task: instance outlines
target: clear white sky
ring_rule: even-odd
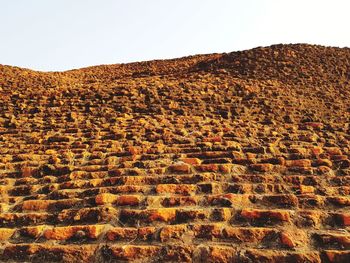
[[[109,64],[165,58],[171,58],[202,53],[221,53],[280,43],[308,43],[343,47],[350,46],[350,0],[344,0],[142,0],[0,0],[0,64],[12,65],[47,71],[69,69],[101,64]]]

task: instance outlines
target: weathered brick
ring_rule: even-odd
[[[300,194],[313,194],[315,190],[315,188],[313,186],[301,185],[298,188],[298,192],[299,190]]]
[[[116,195],[108,193],[104,193],[96,195],[95,200],[96,204],[99,205],[103,205],[113,203],[117,200],[118,197]]]
[[[31,225],[32,226],[41,224],[45,224],[46,222],[54,220],[53,216],[52,214],[44,213],[28,213],[24,214],[16,213],[5,213],[1,214],[0,212],[0,227],[10,227],[27,226]]]
[[[328,159],[318,159],[314,161],[313,162],[313,166],[323,166],[332,167],[333,165],[332,161]]]
[[[172,165],[169,168],[170,171],[174,173],[183,174],[187,174],[191,173],[191,169],[190,165],[189,165],[185,163],[180,163]]]
[[[185,206],[193,206],[198,204],[198,197],[186,196],[174,196],[170,197],[165,197],[161,199],[161,205],[165,207]]]
[[[0,228],[0,241],[5,241],[7,240],[14,234],[15,230],[16,229],[4,228]]]
[[[298,198],[294,195],[287,194],[283,195],[266,195],[262,197],[262,203],[266,204],[268,206],[273,206],[289,208],[297,207],[298,205]]]
[[[250,167],[253,171],[262,172],[269,172],[273,170],[273,164],[267,163],[260,163],[258,164],[251,164]]]
[[[64,245],[56,245],[34,244],[17,244],[15,245],[9,245],[5,247],[2,256],[0,254],[0,259],[5,261],[11,260],[23,262],[23,261],[28,262],[32,261],[37,262],[61,262],[65,263],[74,262],[87,262],[91,263],[96,261],[96,255],[97,245],[75,245],[71,244],[66,246]]]
[[[219,195],[210,196],[212,195],[207,196],[207,202],[211,205],[218,205],[228,207],[232,207],[230,206],[237,207],[245,207],[250,205],[251,204],[249,195],[241,194],[236,194],[229,193],[225,194]]]
[[[162,248],[162,255],[160,261],[168,262],[193,262],[192,257],[194,249],[194,245],[183,244],[185,245],[179,244],[181,245],[168,245]]]
[[[340,148],[336,147],[324,147],[324,151],[330,155],[342,155],[342,152]]]
[[[329,249],[333,248],[350,249],[350,235],[348,234],[331,233],[327,232],[328,233],[313,233],[313,237],[316,242],[317,242],[319,246]]]
[[[127,209],[123,209],[120,213],[120,221],[123,222],[133,224],[133,225],[138,223],[139,222],[149,223],[154,222],[167,222],[169,223],[174,221],[175,219],[176,213],[176,209],[170,208],[160,208],[160,209],[138,210]]]
[[[170,225],[162,228],[160,231],[159,237],[161,242],[167,242],[171,240],[181,240],[182,235],[187,231],[187,225]]]
[[[192,231],[194,232],[194,236],[197,238],[202,238],[211,240],[222,237],[222,226],[219,224],[203,224],[197,225],[197,224],[192,226]]]
[[[229,208],[215,208],[217,209],[212,209],[212,212],[210,217],[212,221],[229,221],[232,215],[232,210]]]
[[[334,197],[327,197],[327,200],[328,202],[333,204],[339,206],[343,207],[350,206],[350,197],[342,196],[338,196]]]
[[[26,166],[22,168],[21,171],[21,176],[24,177],[30,177],[35,176],[38,172],[38,168]]]
[[[218,172],[219,170],[219,165],[217,164],[202,164],[200,165],[196,165],[195,168],[197,171],[204,172]]]
[[[22,205],[22,210],[25,211],[47,211],[50,205],[51,205],[57,202],[58,201],[52,200],[26,200],[28,201],[24,201]]]
[[[194,194],[196,191],[197,187],[196,185],[188,184],[160,184],[156,186],[156,193],[161,194],[167,193],[178,194],[187,195]]]
[[[284,262],[304,262],[321,263],[320,255],[316,252],[310,251],[312,252],[289,252],[287,253],[283,251],[274,250],[270,250],[264,249],[265,250],[255,249],[248,249],[240,252],[239,257],[237,262],[271,262],[275,263]]]
[[[243,209],[240,214],[241,217],[247,220],[260,222],[261,221],[267,223],[275,223],[290,222],[291,218],[290,219],[290,214],[288,211],[282,210],[267,210],[247,209]]]
[[[207,261],[208,262],[240,262],[238,261],[237,260],[237,250],[231,247],[226,246],[211,246],[207,249],[203,249],[200,256],[199,262],[203,262],[203,260]]]
[[[300,167],[304,168],[311,167],[311,161],[308,159],[299,159],[295,160],[287,160],[286,162],[286,166],[289,167]]]
[[[78,223],[95,223],[110,222],[114,220],[118,215],[118,211],[115,209],[111,207],[100,207],[96,208],[83,208],[79,210],[74,209],[70,209],[64,210],[58,214],[57,219],[59,222],[67,224]]]
[[[152,222],[153,221],[171,222],[172,221],[175,219],[176,214],[176,210],[175,209],[167,208],[163,208],[165,209],[160,209],[152,210],[148,212],[148,220]]]
[[[332,250],[325,250],[324,253],[326,257],[330,263],[341,263],[350,262],[350,251],[346,251]]]
[[[65,240],[69,239],[73,237],[80,238],[84,238],[97,239],[105,227],[104,225],[87,225],[85,226],[77,226],[57,227],[53,227],[55,228],[45,230],[44,235],[45,238],[51,240]]]
[[[162,248],[160,246],[148,245],[127,245],[121,246],[113,245],[115,246],[110,246],[106,249],[105,250],[104,255],[106,260],[124,260],[131,261],[140,260],[144,262],[151,261],[158,261],[156,260],[160,258],[160,253]]]
[[[277,231],[275,229],[256,227],[229,227],[227,226],[223,228],[223,238],[229,239],[235,242],[242,243],[242,242],[255,243],[259,243],[265,238],[270,237],[270,240],[273,235],[277,236],[276,235]]]
[[[44,229],[48,227],[44,225],[40,225],[42,226],[25,227],[21,228],[20,231],[20,235],[24,237],[35,238],[35,239],[41,236],[43,232]]]
[[[176,222],[179,223],[184,223],[192,221],[193,222],[197,220],[203,220],[209,217],[209,213],[210,211],[202,209],[187,209],[189,210],[182,209],[178,209],[180,210],[176,210]]]
[[[295,222],[297,226],[302,227],[318,227],[321,222],[321,212],[316,210],[302,210],[298,212],[298,215]]]
[[[307,232],[300,229],[294,228],[296,229],[290,229],[282,230],[279,234],[280,241],[282,246],[289,249],[301,248],[302,247],[306,248],[308,244],[308,237]]]
[[[190,165],[199,165],[201,164],[201,160],[198,158],[180,158],[179,161],[183,162]]]
[[[140,196],[132,195],[121,195],[123,196],[119,196],[116,201],[116,205],[125,206],[136,206],[140,204],[141,198]]]
[[[106,234],[107,239],[111,241],[120,240],[133,240],[137,238],[138,230],[137,228],[118,227],[113,227],[115,228],[110,229]]]
[[[155,235],[156,235],[157,229],[154,227],[141,227],[139,228],[138,229],[138,239],[142,240],[143,241],[148,241],[153,240]]]

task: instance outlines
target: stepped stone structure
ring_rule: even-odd
[[[350,262],[350,49],[297,44],[262,47],[246,51],[223,54],[201,55],[169,60],[99,66],[63,72],[39,72],[0,64],[0,262],[276,262]]]

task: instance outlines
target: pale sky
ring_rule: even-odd
[[[305,43],[344,47],[350,47],[350,0],[178,0],[0,0],[0,64],[12,65],[45,71],[58,71],[102,64],[110,64],[179,57],[197,54],[230,52],[281,43]]]

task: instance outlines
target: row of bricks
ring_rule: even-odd
[[[191,222],[225,221],[235,225],[252,225],[256,226],[273,225],[290,225],[294,224],[303,227],[312,227],[324,225],[325,228],[342,226],[346,227],[350,226],[350,214],[346,212],[323,212],[319,210],[303,210],[267,209],[258,209],[246,208],[237,210],[233,208],[169,208],[147,209],[116,209],[110,206],[105,207],[73,209],[65,209],[58,213],[4,213],[0,214],[0,227],[12,227],[17,225],[22,226],[44,224],[78,224],[84,222],[91,222],[95,223],[104,222],[111,222],[115,221],[125,225],[130,225],[134,226],[139,224],[148,225],[165,223],[176,224]]]
[[[26,200],[14,207],[14,211],[60,211],[72,207],[86,207],[98,205],[106,205],[111,204],[116,207],[123,206],[160,207],[159,206],[167,207],[190,206],[207,206],[232,207],[238,209],[244,207],[262,207],[264,206],[274,208],[326,208],[339,209],[350,206],[350,197],[346,196],[330,196],[326,197],[318,195],[308,194],[295,195],[291,194],[262,195],[225,193],[216,195],[178,195],[176,185],[161,185],[162,189],[159,196],[149,195],[146,197],[143,195],[117,195],[109,193],[98,194],[94,197],[90,197],[82,199],[77,198],[73,198],[57,200]],[[172,193],[172,196],[167,195]]]
[[[9,245],[5,246],[0,257],[2,261],[9,261],[52,262],[111,262],[118,261],[163,262],[224,262],[240,262],[244,263],[255,262],[287,263],[288,262],[306,262],[319,263],[323,262],[336,263],[342,263],[349,262],[350,258],[350,251],[329,250],[301,252],[289,252],[281,250],[255,249],[244,249],[227,246],[193,245],[99,245],[56,245],[34,244],[20,244],[18,245]]]
[[[97,240],[101,240],[101,235],[106,240],[110,241],[131,242],[176,242],[180,241],[193,243],[197,239],[205,239],[211,241],[229,242],[233,244],[237,244],[249,246],[255,246],[293,248],[308,247],[317,244],[317,247],[327,248],[350,249],[350,235],[346,232],[332,231],[307,231],[299,229],[296,234],[295,230],[258,227],[234,227],[221,224],[182,224],[178,225],[170,225],[159,228],[153,227],[141,227],[137,228],[127,227],[113,227],[110,225],[85,225],[54,227],[44,225],[38,226],[20,228],[19,230],[8,228],[0,228],[0,242],[8,241],[17,243],[19,242],[38,241],[40,237],[42,243],[43,239],[50,240],[68,241],[73,240],[83,242]],[[311,236],[313,243],[308,244],[309,236]]]

